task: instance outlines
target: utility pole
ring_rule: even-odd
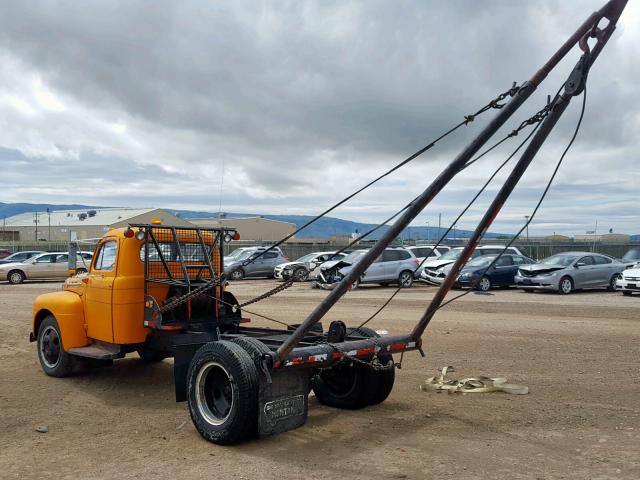
[[[36,243],[38,240],[38,217],[39,213],[36,211],[34,215],[35,217],[34,224],[35,222],[35,230],[34,235]]]
[[[51,212],[49,207],[47,207],[46,212],[47,210],[48,220],[48,239],[50,243],[51,241],[51,224],[50,222]]]
[[[526,239],[528,243],[529,241],[529,224],[528,224],[530,216],[529,215],[525,215],[526,225]]]

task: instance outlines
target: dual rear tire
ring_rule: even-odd
[[[224,445],[238,443],[254,435],[256,430],[258,414],[258,393],[259,379],[255,361],[245,349],[236,343],[228,341],[216,341],[204,345],[195,354],[190,364],[187,376],[187,398],[189,411],[194,425],[202,437],[211,442]]]
[[[381,403],[388,397],[393,387],[395,379],[395,369],[392,356],[387,353],[378,355],[379,362],[384,368],[375,370],[372,366],[356,362],[350,362],[344,361],[328,369],[319,372],[312,379],[312,388],[319,402],[328,406],[345,409],[359,409]],[[366,327],[350,330],[350,333],[370,338],[379,337],[377,333]]]

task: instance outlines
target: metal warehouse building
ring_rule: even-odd
[[[165,225],[190,227],[193,224],[162,209],[119,208],[98,208],[85,210],[57,210],[49,212],[26,213],[7,218],[4,227],[7,234],[11,232],[11,240],[22,241],[37,240],[64,241],[102,237],[110,228],[126,226],[130,223],[151,223],[152,219],[158,219]]]
[[[198,226],[212,228],[232,228],[238,231],[242,240],[265,241],[277,241],[290,234],[296,230],[296,225],[292,223],[268,219],[261,217],[245,217],[233,218],[227,217],[217,218],[193,218],[189,221]]]

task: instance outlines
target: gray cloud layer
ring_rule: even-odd
[[[8,2],[0,19],[0,160],[3,165],[3,201],[77,202],[116,205],[217,209],[224,164],[223,210],[274,213],[316,213],[436,136],[515,81],[526,80],[589,13],[600,6],[600,1],[560,2],[466,1],[454,2],[92,2]],[[640,232],[640,214],[637,207],[640,168],[637,163],[640,85],[638,7],[630,4],[619,28],[590,76],[587,114],[581,134],[532,230],[572,233],[590,229],[595,220],[618,231]],[[421,190],[478,129],[473,125],[338,212],[337,216],[364,221],[381,220]],[[496,230],[514,230],[531,208],[576,123],[577,101],[496,223]],[[417,223],[434,220],[439,212],[451,219],[509,150],[504,147],[454,181]],[[577,52],[544,85],[513,123],[538,110],[547,94],[555,91],[577,59]],[[482,203],[461,224],[470,228],[481,213]]]

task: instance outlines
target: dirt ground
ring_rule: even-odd
[[[471,294],[441,310],[426,332],[424,360],[416,353],[406,354],[391,397],[381,405],[359,411],[344,411],[323,407],[312,396],[308,423],[298,430],[232,447],[220,447],[202,440],[193,427],[185,404],[174,403],[171,360],[146,366],[134,354],[103,370],[64,379],[45,377],[38,364],[35,345],[28,342],[32,301],[37,294],[60,289],[60,283],[37,283],[18,286],[0,285],[0,479],[151,478],[297,479],[444,478],[469,479],[636,479],[640,478],[640,296],[624,297],[620,293],[586,292],[566,296],[500,290],[488,295]],[[530,395],[485,394],[453,395],[420,392],[419,384],[443,365],[455,365],[457,378],[474,375],[505,376],[512,382],[529,385]],[[402,292],[372,325],[395,333],[405,332],[415,323],[436,288],[419,285]],[[294,324],[304,317],[326,293],[298,284],[282,294],[252,306],[254,310]],[[349,293],[325,320],[341,319],[352,325],[364,320],[382,304],[390,288],[365,287]],[[274,285],[267,281],[244,281],[231,286],[242,302]],[[48,425],[49,433],[36,433],[36,425]]]

